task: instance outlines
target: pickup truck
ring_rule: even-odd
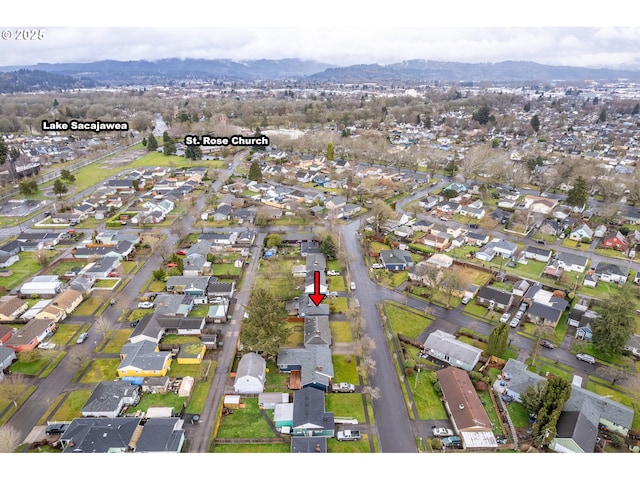
[[[360,432],[356,430],[344,430],[336,432],[336,439],[339,441],[351,441],[360,440],[361,438]]]
[[[352,384],[344,382],[340,382],[342,383],[336,383],[331,385],[331,391],[335,393],[353,393],[355,390],[355,386]]]

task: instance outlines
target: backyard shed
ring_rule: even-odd
[[[251,352],[243,355],[239,362],[235,378],[234,389],[235,393],[242,394],[258,394],[263,392],[266,378],[266,361],[259,354]]]

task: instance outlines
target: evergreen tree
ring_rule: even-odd
[[[202,151],[200,147],[196,145],[190,145],[186,147],[185,153],[185,157],[188,159],[197,160],[201,160],[202,158]]]
[[[333,238],[331,235],[326,235],[322,241],[320,245],[320,249],[327,259],[335,259],[337,254],[337,248]]]
[[[501,323],[492,330],[488,340],[488,344],[486,350],[486,354],[489,355],[499,356],[503,352],[507,345],[508,338],[509,332],[509,326],[505,323]]]
[[[147,143],[147,150],[150,152],[156,151],[158,147],[158,143],[156,137],[151,133],[148,138]]]
[[[488,122],[492,120],[491,109],[488,105],[483,105],[476,110],[472,115],[473,120],[475,120],[481,125],[487,124]]]
[[[54,181],[53,187],[53,191],[60,199],[60,197],[68,192],[68,188],[59,178]]]
[[[262,173],[260,167],[257,160],[254,160],[251,165],[250,168],[248,176],[249,180],[260,182],[262,181]]]
[[[5,162],[9,153],[9,149],[7,145],[4,140],[0,137],[0,165],[4,165]]]
[[[539,131],[540,125],[540,120],[537,114],[536,114],[531,118],[531,122],[530,122],[532,127],[536,133]]]
[[[326,155],[327,160],[329,161],[333,161],[334,159],[334,155],[335,151],[334,144],[331,142],[329,142],[327,146]]]
[[[604,353],[612,355],[621,353],[626,345],[628,340],[634,332],[636,323],[635,320],[636,315],[635,296],[633,290],[634,287],[627,283],[621,288],[615,290],[604,299],[596,304],[594,310],[598,313],[598,317],[593,321],[593,343]]]
[[[636,115],[640,114],[640,103],[637,103],[634,107],[632,113],[632,115]]]
[[[176,148],[175,143],[172,137],[170,137],[166,131],[163,134],[163,151],[164,155],[173,155],[177,152]]]
[[[567,193],[566,203],[571,206],[575,206],[580,207],[584,206],[588,198],[588,188],[586,180],[582,176],[578,176],[575,181],[572,189]]]
[[[240,340],[244,347],[250,351],[261,351],[266,357],[273,357],[277,355],[280,346],[284,344],[290,333],[290,330],[284,318],[285,313],[281,305],[269,290],[263,287],[253,289],[246,308],[247,317],[243,321]]]
[[[63,169],[60,172],[60,178],[65,182],[70,183],[74,183],[76,180],[76,178],[69,170]]]

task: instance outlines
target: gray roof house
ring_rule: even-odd
[[[333,437],[335,433],[334,413],[325,411],[325,396],[323,392],[314,388],[304,388],[294,392],[293,409],[292,436],[317,437]]]
[[[564,406],[558,422],[556,437],[551,441],[549,448],[557,452],[583,452],[592,453],[595,447],[599,424],[603,424],[610,430],[626,436],[632,424],[634,413],[633,409],[572,384],[571,394]],[[525,364],[510,358],[503,369],[503,373],[509,378],[507,382],[507,391],[517,402],[528,386],[547,379],[527,370]]]
[[[430,334],[424,343],[424,351],[429,355],[453,366],[461,368],[467,371],[472,371],[479,360],[482,353],[481,349],[460,341],[450,334],[440,330],[436,330]]]
[[[132,451],[132,443],[134,435],[140,425],[141,419],[134,417],[126,417],[122,418],[77,418],[72,421],[61,436],[60,441],[63,448],[63,453],[114,453]]]
[[[139,399],[139,393],[140,387],[123,381],[104,381],[97,384],[81,411],[84,417],[98,417],[115,418],[119,416],[123,409],[127,406],[136,404]]]
[[[476,303],[491,309],[502,312],[508,310],[511,306],[514,300],[513,294],[488,286],[483,286],[478,291],[476,299]]]
[[[567,271],[573,271],[583,273],[585,270],[588,263],[588,257],[583,256],[566,252],[560,251],[557,255],[558,266],[563,269]]]
[[[134,449],[134,453],[180,453],[183,447],[185,440],[184,420],[180,418],[172,417],[168,418],[148,418],[136,443]]]

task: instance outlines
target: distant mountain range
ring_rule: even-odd
[[[95,86],[152,85],[168,85],[189,81],[206,81],[215,82],[296,81],[304,83],[403,83],[414,84],[440,82],[493,82],[497,83],[516,82],[582,81],[586,80],[609,81],[624,79],[630,81],[640,81],[640,70],[624,70],[550,66],[531,62],[508,61],[496,63],[470,63],[411,60],[388,65],[370,64],[343,67],[298,59],[236,61],[225,59],[216,60],[194,59],[165,59],[156,61],[113,61],[109,60],[86,63],[66,63],[0,67],[0,92],[64,89]]]

